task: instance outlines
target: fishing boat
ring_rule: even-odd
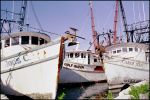
[[[48,36],[42,33],[21,32],[17,33],[15,33],[11,34],[11,38],[7,36],[3,37],[2,35],[1,39],[2,37],[1,60],[1,87],[2,91],[6,94],[19,96],[20,95],[26,95],[30,97],[35,99],[37,97],[32,97],[35,95],[48,97],[48,99],[54,99],[56,95],[58,78],[59,72],[62,65],[64,49],[63,46],[63,38],[60,38],[54,41],[50,41]],[[14,38],[16,38],[17,36],[20,41],[18,43],[10,42]],[[40,41],[38,45],[38,39],[41,39],[41,43]],[[42,42],[42,38],[44,42]],[[30,38],[31,40],[28,39]]]
[[[63,62],[63,66],[60,72],[60,83],[81,83],[102,82],[106,81],[106,77],[104,71],[103,66],[101,62],[100,57],[90,51],[85,51],[78,50],[74,51],[67,51],[65,54],[65,58]]]
[[[71,39],[68,45],[71,46],[76,45],[75,50],[69,50],[65,52],[65,58],[63,62],[63,66],[60,72],[60,82],[61,84],[78,83],[85,83],[105,82],[106,80],[105,71],[104,73],[103,65],[101,61],[101,58],[96,54],[89,50],[85,51],[86,50],[79,50],[79,44],[81,43],[77,42],[77,41],[76,37],[84,39],[85,38],[76,35],[76,34],[77,29],[73,28],[71,28],[75,33],[71,35],[74,37],[72,38]],[[69,30],[67,34],[70,34]]]
[[[105,71],[105,73],[107,77],[107,81],[109,84],[110,85],[115,85],[129,83],[133,83],[145,80],[149,80],[149,61],[150,63],[149,56],[149,21],[141,21],[127,26],[126,18],[123,6],[122,1],[118,1],[116,0],[116,7],[114,25],[114,32],[113,32],[107,33],[109,39],[109,43],[106,47],[105,45],[105,53],[103,53],[103,59]],[[122,17],[125,30],[127,39],[126,40],[128,41],[125,42],[117,40],[116,34],[117,32],[117,20],[118,4],[120,4],[120,9],[122,13]],[[110,38],[112,34],[113,33],[113,42],[112,44]],[[104,35],[106,34],[102,34],[100,35]]]
[[[140,43],[121,43],[123,44],[118,44],[110,46],[106,48],[107,53],[104,54],[104,63],[105,73],[107,77],[107,80],[109,84],[118,84],[129,83],[133,83],[138,82],[144,80],[149,80],[149,45],[144,44]]]
[[[27,96],[33,99],[55,99],[57,90],[57,85],[59,78],[59,73],[63,63],[65,49],[64,48],[64,39],[67,40],[62,36],[58,37],[57,39],[51,40],[50,36],[45,33],[39,32],[34,32],[24,31],[22,27],[18,32],[6,31],[5,28],[6,25],[9,25],[13,22],[17,23],[18,22],[19,22],[19,25],[23,27],[24,23],[24,18],[25,17],[21,16],[20,21],[9,20],[7,19],[1,19],[1,50],[1,90],[4,94],[8,95],[21,96]],[[21,15],[24,15],[27,2],[28,1],[22,1],[23,3],[22,11]]]

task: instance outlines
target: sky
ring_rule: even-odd
[[[90,10],[89,1],[28,1],[28,5],[27,10],[25,23],[29,23],[32,27],[39,28],[40,30],[39,24],[38,26],[36,18],[32,9],[31,2],[34,7],[36,14],[43,29],[44,30],[62,35],[67,31],[69,30],[69,27],[73,27],[78,29],[80,31],[77,31],[77,35],[85,38],[85,40],[84,40],[77,38],[80,43],[80,49],[85,50],[87,50],[90,46],[89,42],[92,42],[91,18],[90,14]],[[109,29],[113,30],[114,21],[115,9],[115,1],[94,1],[92,2],[93,6],[94,18],[95,24],[95,28],[98,33],[107,32],[108,32]],[[127,23],[130,24],[136,22],[145,20],[149,20],[149,1],[123,1],[123,4],[125,12]],[[1,1],[1,9],[4,10],[8,10],[13,11],[13,2],[14,4],[14,10],[15,12],[19,12],[21,7],[21,1],[14,1],[16,2],[10,1]],[[123,27],[121,15],[119,15],[118,28],[118,33],[116,34],[122,33],[123,29]],[[53,38],[59,37],[56,35],[49,34]],[[1,13],[1,17],[5,17],[5,12]]]

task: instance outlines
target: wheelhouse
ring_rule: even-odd
[[[2,37],[1,36],[1,41],[0,45],[2,49],[3,48],[19,45],[33,45],[37,46],[41,45],[46,44],[51,40],[49,36],[43,33],[29,32],[18,32],[20,33],[16,33],[10,34],[10,36],[7,34],[1,35]]]
[[[90,52],[92,51],[73,51],[71,52],[66,52],[65,55],[65,59],[66,61],[78,63],[92,65],[100,65],[101,61],[100,62],[100,57],[97,57],[99,56],[92,53]]]

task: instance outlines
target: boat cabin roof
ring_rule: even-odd
[[[147,51],[149,49],[149,45],[141,43],[120,43],[110,46],[106,47],[106,51],[109,51],[115,48],[119,48],[128,47],[137,47],[135,48],[144,49],[142,50]]]
[[[19,32],[15,33],[11,33],[10,36],[9,35],[5,33],[6,34],[1,34],[1,40],[5,40],[9,38],[10,38],[11,35],[11,37],[24,36],[33,36],[45,39],[46,41],[50,42],[51,38],[50,40],[50,36],[47,35],[47,34],[39,32]]]

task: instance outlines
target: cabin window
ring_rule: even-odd
[[[117,51],[113,51],[113,54],[117,53],[115,52]]]
[[[19,43],[19,36],[15,37],[13,37],[12,39],[12,43],[11,41],[12,45],[18,45]]]
[[[79,53],[75,53],[75,58],[77,58],[81,55]]]
[[[21,44],[29,44],[29,36],[21,36]]]
[[[81,58],[86,58],[86,54],[82,53],[81,54]]]
[[[39,42],[40,40],[40,45],[44,44],[44,40],[45,39],[41,38],[40,38]]]
[[[121,51],[122,50],[117,50],[117,53],[120,53]]]
[[[73,53],[70,53],[70,58],[73,58]]]
[[[94,62],[97,62],[97,59],[94,59]]]
[[[38,45],[38,37],[36,37],[32,36],[31,43],[35,45]]]
[[[133,51],[133,48],[129,48],[129,52]]]
[[[122,48],[123,53],[124,52],[127,52],[127,48]]]
[[[5,41],[5,47],[11,46],[10,45],[10,38],[6,40]]]
[[[135,51],[138,52],[138,48],[136,47],[135,46]]]

